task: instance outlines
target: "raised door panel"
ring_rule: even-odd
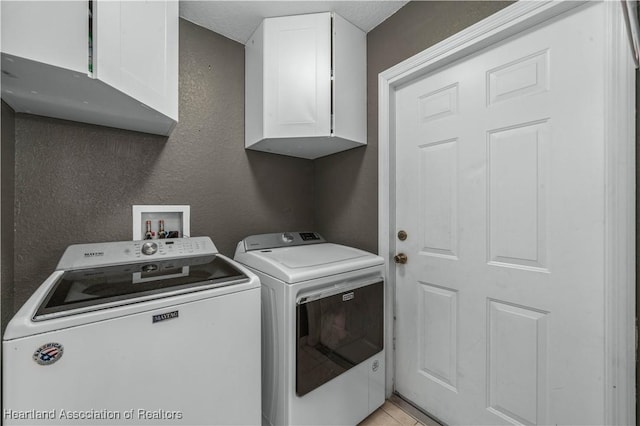
[[[88,70],[88,2],[73,1],[1,1],[2,15],[1,27],[2,37],[2,52],[27,59],[86,74]]]
[[[264,21],[265,34],[264,102],[265,138],[329,136],[331,128],[330,111],[330,88],[331,44],[330,13],[315,14],[276,18]]]
[[[457,354],[458,328],[457,320],[458,316],[458,296],[457,291],[423,282],[417,282],[418,326],[418,360],[417,367],[421,375],[451,391],[456,392],[458,359]]]
[[[546,271],[546,242],[547,238],[546,221],[547,204],[546,191],[549,186],[547,179],[548,148],[548,122],[543,120],[488,132],[487,150],[488,224],[488,260],[490,264]]]
[[[457,173],[458,151],[458,143],[457,138],[447,140],[419,146],[419,153],[415,154],[420,157],[419,191],[420,203],[420,210],[418,214],[421,219],[418,224],[420,243],[420,254],[457,260],[458,245],[457,229],[458,225],[458,177]]]
[[[547,423],[545,418],[547,401],[546,383],[547,373],[547,349],[548,333],[547,312],[536,310],[489,299],[487,303],[488,318],[487,323],[487,371],[488,378],[487,389],[487,409],[510,423],[530,425]]]
[[[177,121],[178,114],[178,1],[134,1],[122,2],[98,1],[96,13],[97,24],[95,45],[96,57],[95,77],[136,99],[148,107],[156,110]]]

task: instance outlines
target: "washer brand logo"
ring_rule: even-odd
[[[354,299],[354,292],[351,292],[343,294],[342,299],[343,302]]]
[[[36,350],[33,355],[34,361],[41,365],[50,365],[54,363],[59,360],[62,356],[64,351],[62,345],[58,343],[48,343],[43,345]]]
[[[104,252],[87,252],[89,253],[84,253],[84,257],[91,257],[104,256]]]
[[[179,316],[179,311],[172,311],[174,312],[162,313],[164,314],[153,315],[152,322],[153,323],[155,323],[171,319],[178,318]]]

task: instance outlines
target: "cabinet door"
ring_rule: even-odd
[[[331,129],[331,21],[330,13],[316,14],[274,18],[265,21],[265,48],[264,93],[265,137],[273,138],[298,137],[329,136]]]
[[[1,1],[2,17],[1,24],[2,52],[35,61],[48,64],[86,74],[88,70],[88,4],[84,1]]]
[[[94,76],[152,108],[176,120],[178,116],[178,1],[117,1],[98,0],[95,13],[96,27]]]

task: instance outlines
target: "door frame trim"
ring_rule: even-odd
[[[635,262],[635,69],[620,2],[608,2],[606,15],[608,56],[605,61],[606,72],[604,108],[606,145],[605,174],[606,193],[605,230],[605,349],[604,405],[606,423],[612,425],[635,424],[636,387],[635,382]],[[392,260],[394,255],[395,235],[395,91],[398,87],[443,67],[465,56],[474,53],[554,17],[588,3],[588,1],[548,1],[544,2],[517,2],[379,74],[378,79],[379,156],[378,211],[378,253],[385,258],[385,277],[388,283],[386,297],[385,342],[386,348],[395,348],[395,265]],[[386,368],[386,396],[390,396],[394,390],[394,368]],[[386,366],[394,366],[395,351],[386,350]]]

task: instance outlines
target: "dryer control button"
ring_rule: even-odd
[[[158,249],[158,245],[156,243],[152,242],[145,242],[142,246],[141,250],[143,254],[148,255],[152,255],[156,253]]]

